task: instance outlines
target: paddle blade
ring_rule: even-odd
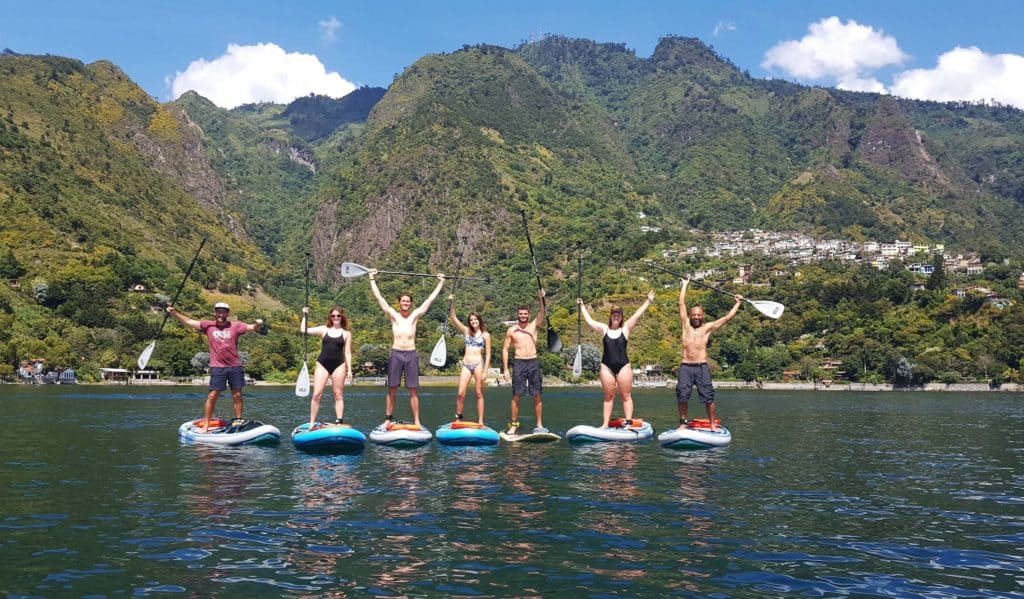
[[[548,351],[555,353],[561,352],[562,347],[562,343],[558,335],[550,326],[547,331],[547,341]]]
[[[581,345],[578,345],[576,354],[573,362],[572,369],[572,376],[575,378],[579,378],[582,373],[582,352]]]
[[[154,340],[144,349],[138,358],[137,365],[139,370],[145,370],[148,363],[154,351],[156,341]]]
[[[767,317],[773,319],[779,319],[783,313],[785,308],[782,304],[773,301],[755,300],[757,301],[748,300],[748,302],[756,308],[760,312]]]
[[[432,352],[429,361],[431,365],[440,368],[444,366],[447,360],[447,350],[445,338],[442,334]]]
[[[298,397],[307,397],[310,392],[310,379],[307,364],[304,362],[301,370],[298,376],[295,387],[295,395]]]
[[[343,278],[354,278],[362,276],[368,273],[369,270],[358,264],[348,262],[342,263],[341,274]]]

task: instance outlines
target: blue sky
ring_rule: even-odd
[[[149,1],[0,0],[0,45],[21,53],[65,55],[89,62],[105,58],[115,63],[154,97],[167,101],[191,87],[223,106],[258,100],[283,101],[312,92],[342,95],[357,85],[387,86],[397,74],[426,54],[454,51],[464,44],[488,43],[509,47],[549,33],[624,44],[647,58],[661,36],[672,34],[700,38],[741,68],[758,77],[778,77],[800,82],[942,100],[989,100],[1024,106],[1024,2],[997,0],[983,2],[868,0],[858,2],[754,1],[669,1],[630,3],[601,1],[431,2],[379,2],[303,1],[289,3],[252,0],[247,2]]]

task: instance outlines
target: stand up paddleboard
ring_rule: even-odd
[[[432,435],[428,429],[419,425],[403,422],[385,421],[373,429],[369,436],[371,442],[391,447],[404,448],[423,446],[431,441]]]
[[[291,434],[294,446],[298,449],[311,452],[359,452],[365,448],[366,436],[358,430],[347,424],[332,424],[317,422],[312,426],[307,422],[296,427]]]
[[[695,450],[708,449],[727,446],[731,441],[731,432],[716,419],[718,431],[712,433],[708,419],[697,419],[689,421],[685,429],[675,429],[664,432],[657,437],[662,446],[674,449]]]
[[[508,442],[544,443],[549,442],[553,442],[561,440],[560,436],[551,432],[535,432],[519,433],[518,431],[514,434],[509,434],[506,430],[502,430],[499,434],[500,438]]]
[[[624,419],[614,419],[609,422],[610,427],[597,427],[586,425],[579,425],[572,428],[566,433],[567,440],[572,443],[621,442],[632,442],[645,440],[653,437],[654,429],[650,423],[639,419],[632,419],[629,423]]]
[[[489,427],[476,422],[462,421],[455,421],[444,425],[438,428],[435,433],[438,442],[445,445],[456,446],[488,446],[498,444],[499,438],[498,433]]]
[[[219,419],[211,419],[208,432],[202,433],[204,418],[199,419],[187,421],[180,426],[178,433],[181,440],[187,442],[231,446],[247,444],[258,444],[262,445],[277,444],[280,440],[280,432],[276,427],[253,420],[235,420],[230,422]]]

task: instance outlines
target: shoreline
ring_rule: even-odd
[[[920,386],[900,387],[887,383],[834,382],[830,383],[802,381],[798,382],[751,382],[726,380],[713,382],[713,388],[727,390],[782,391],[821,391],[840,392],[844,391],[875,392],[1000,392],[1008,393],[1024,392],[1024,385],[1016,383],[1005,383],[996,387],[983,383],[929,383]],[[82,385],[97,385],[118,387],[151,386],[207,386],[206,380],[195,379],[187,382],[164,380],[151,380],[133,381],[129,384],[124,382],[98,382],[76,383]],[[421,387],[456,387],[458,382],[458,376],[420,376]],[[552,377],[545,377],[545,387],[600,387],[598,380],[576,384]],[[383,385],[383,379],[378,377],[358,378],[345,386],[368,387],[378,387]],[[675,381],[666,379],[665,384],[634,384],[634,390],[651,389],[673,389]],[[280,383],[264,381],[253,381],[245,385],[255,387],[293,387],[295,383]],[[487,389],[494,390],[511,388],[508,384],[494,385],[488,382]]]

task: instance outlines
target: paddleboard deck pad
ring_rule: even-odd
[[[551,432],[519,432],[526,429],[518,429],[515,433],[511,434],[504,430],[499,433],[499,437],[507,442],[545,443],[549,442],[553,442],[561,440],[560,436]]]
[[[295,447],[302,450],[322,452],[326,451],[353,452],[361,451],[365,447],[366,437],[362,432],[348,425],[342,425],[317,422],[311,425],[307,422],[295,427],[291,434],[292,440]]]
[[[193,443],[200,443],[227,446],[233,446],[249,444],[262,445],[277,444],[280,440],[281,433],[276,427],[254,420],[247,420],[237,419],[229,422],[221,419],[211,419],[208,431],[202,432],[204,422],[203,418],[184,422],[179,428],[178,434],[182,441]]]
[[[567,440],[572,443],[625,442],[643,441],[652,437],[654,433],[654,429],[650,423],[639,419],[633,419],[629,421],[622,419],[613,419],[608,427],[597,427],[586,425],[579,425],[572,428],[566,433]]]
[[[393,421],[385,421],[373,429],[369,436],[371,442],[391,447],[403,448],[423,446],[431,441],[433,436],[429,429],[422,426],[405,422]]]
[[[463,421],[455,421],[436,428],[435,435],[440,444],[455,446],[485,446],[496,445],[499,441],[498,433],[493,429],[475,422]]]
[[[721,425],[720,421],[716,421],[717,431],[712,433],[708,419],[697,419],[689,421],[685,429],[675,429],[661,433],[658,438],[662,446],[674,449],[695,450],[708,449],[727,446],[731,441],[731,433],[728,428]]]

